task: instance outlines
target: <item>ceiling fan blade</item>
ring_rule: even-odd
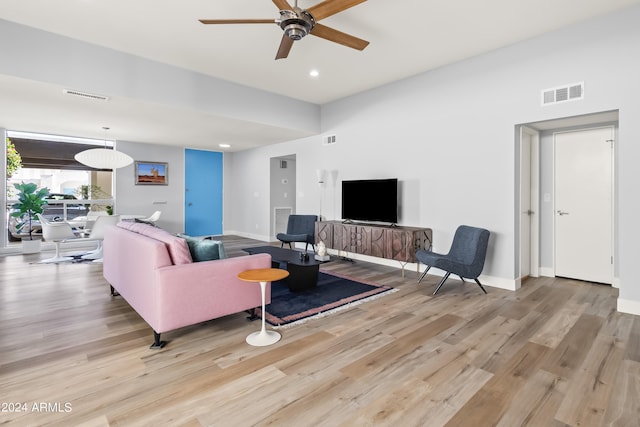
[[[280,10],[293,10],[293,9],[290,5],[287,0],[273,0],[273,2],[279,9]]]
[[[359,50],[362,50],[368,46],[369,42],[367,41],[331,28],[321,24],[316,23],[310,34],[339,44]]]
[[[307,9],[307,10],[314,18],[317,21],[323,19],[357,5],[366,1],[367,0],[326,0]]]
[[[277,54],[275,59],[282,59],[287,58],[288,55],[293,45],[294,41],[294,40],[290,38],[285,34],[283,34],[280,45],[278,49]]]
[[[275,19],[202,19],[198,20],[203,24],[259,24],[266,23],[273,24],[276,22]]]

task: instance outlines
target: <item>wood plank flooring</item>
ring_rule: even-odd
[[[247,334],[259,329],[259,322],[248,322],[243,312],[164,334],[169,343],[162,351],[149,350],[153,332],[121,297],[111,297],[99,264],[42,265],[29,263],[50,254],[0,257],[0,425],[35,426],[424,426],[640,426],[640,317],[615,312],[617,291],[610,287],[569,280],[545,278],[528,280],[517,293],[488,287],[487,296],[474,284],[450,279],[437,296],[431,296],[439,277],[430,276],[419,286],[414,271],[402,278],[398,269],[361,262],[335,261],[321,268],[397,287],[399,291],[324,318],[282,330],[283,340],[269,347],[251,347],[244,342]],[[243,255],[241,248],[265,243],[232,236],[224,236],[225,247],[231,256]]]

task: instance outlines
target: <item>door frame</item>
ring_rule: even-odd
[[[611,246],[610,251],[612,259],[610,275],[611,279],[611,283],[613,287],[617,287],[615,284],[615,260],[616,234],[615,235],[616,219],[615,203],[616,195],[616,173],[615,169],[616,147],[617,134],[616,133],[616,126],[612,125],[605,125],[603,126],[586,126],[574,129],[554,131],[553,134],[554,153],[553,158],[553,182],[555,187],[556,177],[555,173],[556,169],[556,158],[555,153],[556,135],[561,134],[572,133],[591,130],[604,129],[610,129],[612,134],[611,147],[611,202],[610,206],[611,214]],[[553,232],[553,245],[552,249],[553,269],[553,275],[556,276],[556,223],[555,218],[556,208],[556,198],[554,193],[553,202],[553,209],[554,219],[551,223]]]
[[[539,178],[540,170],[540,140],[539,131],[521,124],[519,127],[519,165],[527,161],[531,164],[529,169],[530,173],[529,177],[524,176],[524,171],[519,166],[519,183],[523,182],[526,178],[530,183],[530,209],[534,212],[530,219],[529,260],[529,276],[534,277],[539,277],[540,273],[540,259],[539,255],[540,247],[540,236],[539,232],[540,226],[540,182]],[[522,258],[524,242],[521,233],[521,217],[522,195],[518,187],[518,218],[517,231],[519,238],[517,274],[516,281],[516,289],[520,288],[523,278],[521,273],[523,261]],[[530,150],[523,150],[523,140],[522,135],[526,133],[529,136],[531,141]]]

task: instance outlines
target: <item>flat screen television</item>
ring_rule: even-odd
[[[392,179],[352,180],[346,181],[342,181],[342,219],[346,221],[362,221],[379,222],[396,224],[398,220],[397,209],[398,211],[398,179]]]

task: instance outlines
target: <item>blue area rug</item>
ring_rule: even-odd
[[[343,310],[355,305],[397,290],[388,286],[382,286],[370,283],[366,283],[337,275],[320,272],[317,287],[309,290],[295,292],[291,292],[285,284],[274,281],[271,286],[271,303],[266,306],[266,321],[275,327],[291,326],[316,317],[321,317],[339,310]],[[260,316],[262,311],[258,309],[258,313]]]

